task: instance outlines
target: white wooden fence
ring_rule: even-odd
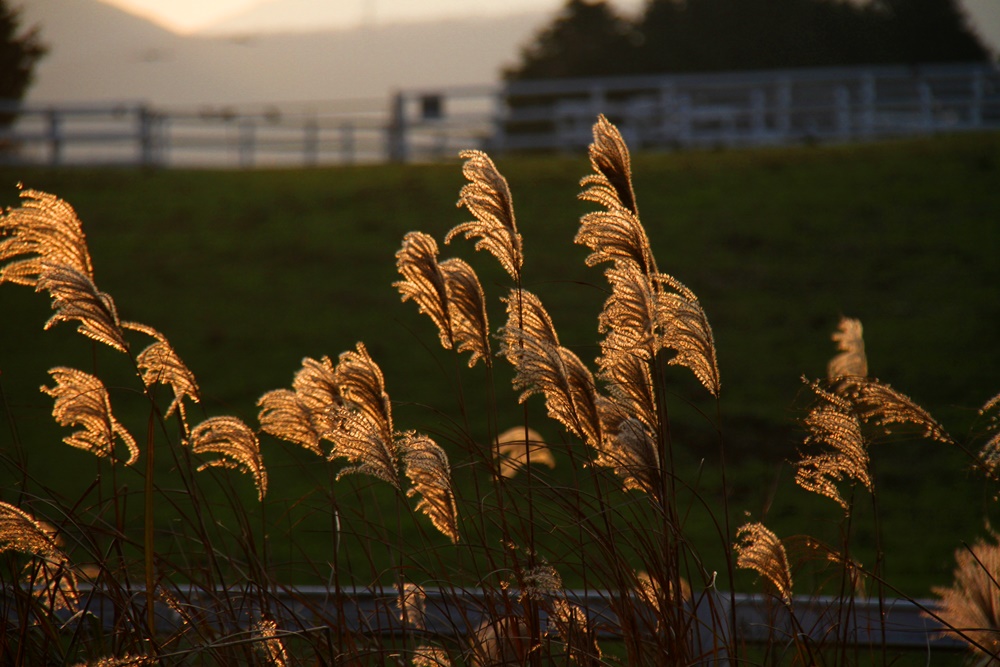
[[[350,100],[302,105],[269,105],[191,109],[155,108],[142,103],[24,105],[0,103],[0,116],[14,113],[17,122],[0,128],[0,164],[71,165],[120,164],[172,167],[241,167],[306,166],[391,161],[423,161],[451,157],[464,148],[483,148],[495,153],[530,150],[580,151],[591,141],[590,128],[600,112],[617,124],[632,148],[678,148],[869,140],[890,136],[1000,129],[1000,68],[985,64],[812,69],[516,82],[505,85],[398,91],[387,100]]]

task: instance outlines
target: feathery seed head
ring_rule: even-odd
[[[446,349],[452,349],[454,337],[450,317],[449,299],[445,279],[437,260],[438,251],[437,244],[431,236],[418,231],[406,233],[400,250],[396,252],[397,269],[404,279],[393,284],[400,292],[404,302],[411,298],[418,306],[419,312],[427,314],[438,328],[441,345]]]
[[[107,390],[99,378],[79,370],[63,367],[56,367],[48,371],[56,382],[56,387],[40,387],[42,392],[54,398],[53,416],[61,426],[83,426],[82,430],[63,438],[66,444],[92,453],[100,457],[113,458],[116,437],[128,448],[129,456],[125,465],[131,465],[138,459],[139,450],[133,437],[112,415],[110,400]]]
[[[457,509],[451,483],[450,466],[447,456],[443,449],[428,437],[411,432],[403,434],[400,443],[404,461],[406,474],[413,485],[407,492],[408,497],[420,496],[416,510],[423,512],[437,529],[457,544],[459,537],[457,518]]]
[[[744,525],[737,530],[737,542],[733,545],[737,556],[737,567],[754,570],[772,585],[787,604],[791,601],[792,589],[793,584],[788,559],[784,546],[774,533],[758,522],[752,522]]]
[[[211,467],[233,468],[252,475],[258,493],[258,499],[262,501],[267,491],[267,472],[264,466],[257,437],[251,429],[238,418],[229,416],[220,416],[207,419],[193,429],[188,443],[195,454],[218,454],[220,458],[203,463],[197,470],[201,471]]]
[[[462,233],[466,239],[477,237],[476,250],[487,250],[496,258],[511,277],[517,280],[523,264],[521,237],[517,230],[510,189],[505,178],[501,175],[488,155],[481,151],[470,150],[459,153],[464,160],[463,174],[469,181],[461,190],[457,205],[468,209],[476,220],[457,225],[446,234],[445,243],[450,243],[451,239]]]

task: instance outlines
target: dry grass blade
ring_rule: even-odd
[[[454,338],[451,322],[448,293],[444,275],[437,261],[438,250],[437,245],[432,236],[416,231],[407,233],[404,238],[401,249],[396,253],[396,269],[405,278],[392,284],[402,295],[402,301],[413,300],[418,306],[419,312],[427,314],[438,328],[441,345],[446,349],[452,349]]]
[[[89,276],[73,268],[66,266],[45,264],[36,284],[36,291],[48,291],[52,299],[52,308],[57,312],[44,324],[46,330],[63,321],[79,320],[80,324],[78,331],[94,340],[104,343],[121,352],[127,352],[127,346],[120,321],[113,300],[109,295],[98,290]]]
[[[984,660],[977,664],[993,664],[1000,652],[1000,560],[1000,547],[997,543],[997,535],[992,535],[991,541],[979,540],[970,547],[963,547],[955,552],[956,566],[954,573],[954,581],[950,587],[938,587],[931,589],[940,599],[939,616],[949,630],[959,630],[966,636],[989,651],[990,655],[984,654],[980,648],[972,647]]]
[[[286,667],[290,662],[288,653],[280,637],[279,629],[275,621],[267,618],[257,621],[251,628],[252,635],[256,639],[255,646],[256,651],[264,658],[265,664],[271,667]]]
[[[836,484],[846,478],[862,484],[867,490],[872,491],[873,485],[868,469],[869,460],[866,443],[861,430],[861,425],[849,402],[841,397],[824,390],[814,383],[810,385],[819,400],[806,417],[805,424],[809,431],[804,444],[828,447],[827,451],[818,454],[804,456],[797,466],[795,482],[805,489],[827,497],[838,503],[846,512],[850,507],[838,491]]]
[[[627,210],[638,218],[638,212],[632,182],[629,151],[618,129],[602,114],[593,127],[594,140],[589,149],[590,162],[595,174],[584,178],[580,186],[589,186],[589,189],[580,194],[580,198],[601,205],[608,209],[619,207]]]
[[[293,390],[281,389],[266,393],[257,402],[261,409],[258,417],[263,431],[277,437],[299,445],[319,455],[324,455],[319,443],[334,427],[331,411],[342,404],[335,378],[335,370],[329,358],[325,357],[319,360],[304,357],[302,367],[296,374],[293,381]]]
[[[838,354],[828,362],[827,377],[831,380],[844,376],[867,377],[868,369],[863,336],[863,328],[861,322],[856,319],[841,317],[837,331],[832,334],[832,340],[837,343]]]
[[[0,552],[12,550],[27,554],[55,562],[62,562],[66,559],[59,550],[51,530],[26,512],[8,503],[0,501]]]
[[[78,610],[79,594],[77,577],[64,556],[60,562],[45,561],[29,563],[26,567],[23,579],[31,588],[33,596],[43,608],[51,612],[63,610],[74,613]]]
[[[73,667],[144,667],[155,664],[157,661],[150,657],[144,656],[133,656],[128,653],[120,657],[107,657],[88,662],[78,663]]]
[[[139,449],[133,437],[113,416],[107,389],[99,378],[79,370],[63,367],[57,367],[48,371],[56,382],[56,387],[40,387],[41,391],[54,398],[53,416],[61,426],[83,426],[82,430],[63,438],[66,444],[92,453],[100,457],[113,458],[115,438],[119,439],[129,450],[129,458],[124,462],[129,466],[138,459]]]
[[[402,449],[406,475],[414,486],[406,492],[408,497],[420,496],[416,509],[424,513],[436,528],[455,543],[459,540],[456,505],[451,483],[450,465],[445,451],[428,437],[408,432],[401,438],[400,447]]]
[[[737,542],[733,545],[737,556],[737,567],[754,570],[772,585],[787,604],[791,601],[793,583],[786,551],[782,543],[774,533],[757,521],[741,526],[737,532]]]
[[[355,351],[346,351],[341,353],[335,372],[334,381],[344,402],[365,415],[369,423],[379,428],[381,441],[391,443],[394,436],[389,397],[384,388],[384,378],[380,368],[371,358],[363,344],[358,342]]]
[[[456,226],[446,234],[445,243],[450,243],[451,239],[461,234],[467,239],[477,237],[476,250],[486,250],[493,254],[507,272],[517,281],[523,262],[521,237],[517,230],[510,189],[505,178],[501,175],[489,156],[479,150],[462,151],[460,155],[464,160],[463,174],[469,181],[461,190],[457,205],[466,207],[476,219]]]
[[[545,465],[553,469],[556,464],[551,451],[545,443],[541,435],[533,429],[520,426],[515,426],[497,436],[497,453],[499,457],[500,473],[504,478],[512,478],[524,467],[528,464],[529,455],[531,465]]]
[[[93,269],[81,223],[72,207],[66,202],[53,195],[33,190],[21,191],[22,207],[8,211],[0,217],[0,233],[5,237],[0,244],[0,262],[13,259],[0,270],[0,281],[33,286],[43,271],[43,264],[66,266],[93,279]]]
[[[926,411],[907,396],[876,379],[858,378],[847,378],[844,383],[842,391],[851,401],[860,419],[878,428],[885,435],[891,435],[894,425],[911,425],[920,429],[923,437],[944,443],[954,442],[940,424]]]
[[[609,400],[603,400],[600,404],[603,436],[595,463],[612,469],[621,480],[625,489],[641,491],[650,495],[656,500],[660,499],[659,488],[661,478],[659,456],[653,431],[639,420],[633,417],[627,409]]]
[[[174,398],[164,415],[169,418],[175,410],[179,411],[183,422],[187,422],[183,399],[187,398],[195,403],[201,402],[196,378],[162,334],[144,325],[127,322],[122,325],[126,329],[139,330],[157,339],[135,357],[137,365],[142,372],[142,379],[147,388],[156,383],[161,383],[169,386],[173,392]]]
[[[354,465],[339,470],[337,479],[350,474],[368,474],[391,484],[398,489],[401,488],[397,466],[398,453],[395,441],[391,438],[385,439],[382,425],[376,422],[366,413],[357,411],[346,406],[333,409],[334,428],[325,436],[334,443],[327,459],[345,458]]]
[[[221,457],[205,463],[198,467],[199,472],[210,467],[221,467],[239,470],[252,476],[258,493],[258,499],[263,501],[267,488],[267,473],[263,463],[258,440],[254,432],[240,419],[229,416],[220,416],[207,419],[193,429],[188,443],[195,454],[217,454]]]
[[[440,269],[444,275],[449,296],[449,311],[452,329],[458,352],[471,352],[468,364],[470,368],[481,358],[488,367],[492,364],[489,340],[489,327],[484,294],[480,281],[471,266],[461,259],[453,258],[440,263]]]
[[[661,347],[676,351],[676,355],[667,362],[672,365],[681,365],[692,371],[704,387],[715,397],[719,396],[721,385],[713,334],[706,315],[699,302],[692,292],[670,276],[660,274],[656,276],[657,282],[675,289],[675,293],[661,291],[658,297],[657,327],[660,333],[659,340]]]

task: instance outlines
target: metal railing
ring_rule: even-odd
[[[238,167],[307,166],[391,161],[406,162],[452,158],[461,149],[482,148],[495,153],[530,150],[580,151],[591,141],[591,126],[599,113],[615,122],[632,148],[768,145],[801,142],[862,141],[891,136],[1000,129],[1000,68],[986,64],[908,66],[866,67],[512,82],[504,86],[481,86],[399,91],[387,99],[349,100],[310,104],[184,109],[157,108],[141,103],[35,105],[0,102],[0,163],[45,165],[116,164],[175,167]],[[17,119],[4,125],[3,117]]]

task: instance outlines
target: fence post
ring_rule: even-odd
[[[137,110],[137,115],[139,139],[139,161],[141,166],[146,167],[153,167],[156,161],[155,128],[155,123],[156,119],[155,112],[145,105],[140,105]]]
[[[396,92],[393,97],[391,105],[389,125],[387,129],[387,150],[390,161],[395,162],[405,162],[407,157],[406,133],[407,135],[405,107],[405,98],[403,92]]]
[[[355,128],[353,123],[348,121],[341,124],[340,129],[340,137],[341,159],[344,164],[353,164],[355,161]]]
[[[53,107],[47,111],[49,130],[50,156],[50,166],[57,166],[61,164],[63,155],[63,151],[62,120],[59,111]]]
[[[304,162],[307,167],[317,167],[319,154],[319,125],[315,116],[309,116],[304,123],[303,127],[304,139]]]
[[[870,137],[875,133],[877,100],[876,83],[874,75],[870,72],[864,72],[861,76],[860,88],[861,122],[861,133],[863,136]]]
[[[982,109],[984,94],[983,72],[978,67],[973,73],[971,84],[970,119],[970,124],[975,128],[979,128],[982,124]]]
[[[766,108],[767,104],[765,91],[760,88],[755,88],[750,91],[750,108],[752,141],[755,143],[763,143],[765,139],[766,123]]]
[[[852,129],[850,93],[846,85],[838,85],[834,91],[834,98],[836,125],[836,132],[839,139],[845,140],[850,138]]]
[[[782,141],[789,141],[792,126],[792,103],[793,99],[792,90],[792,83],[789,77],[783,77],[778,81],[777,92],[777,112],[776,125]]]
[[[928,132],[932,132],[934,128],[933,105],[933,97],[930,85],[925,81],[921,81],[918,85],[921,123],[924,130]]]
[[[239,138],[239,145],[238,149],[240,166],[244,168],[250,168],[254,165],[256,135],[256,125],[252,118],[244,118],[238,122]]]

